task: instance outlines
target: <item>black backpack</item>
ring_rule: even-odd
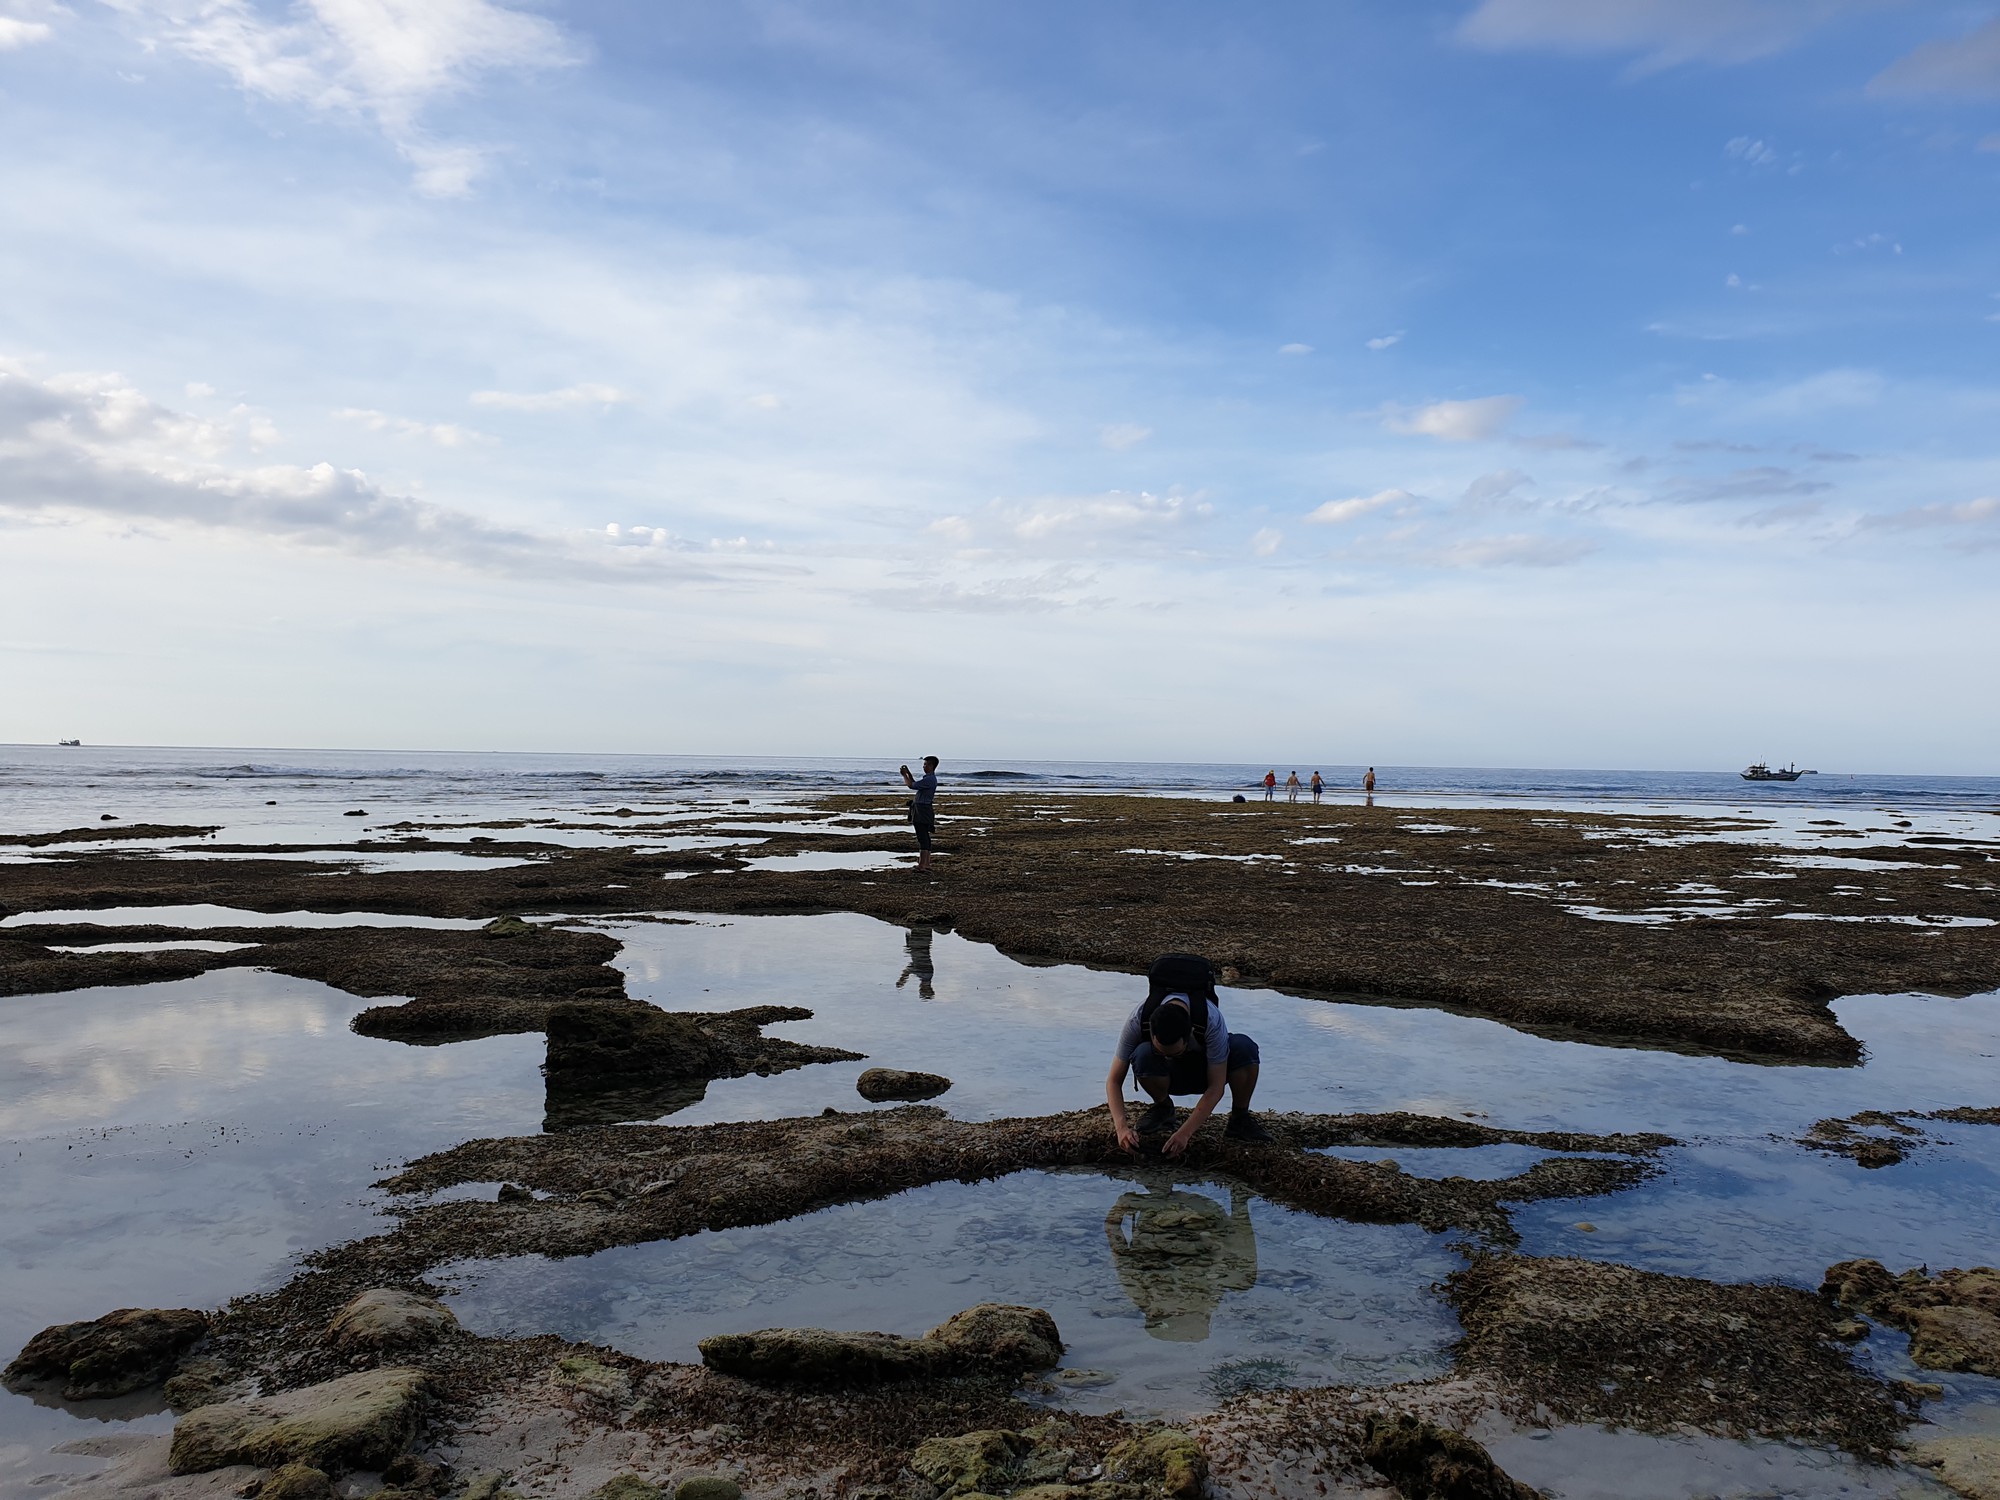
[[[1148,973],[1149,991],[1141,1010],[1142,1026],[1149,1037],[1152,1016],[1167,995],[1184,993],[1189,997],[1193,1030],[1191,1045],[1198,1055],[1205,1053],[1208,1011],[1204,1001],[1220,1006],[1216,988],[1217,972],[1214,965],[1202,956],[1184,953],[1167,953],[1155,960]]]

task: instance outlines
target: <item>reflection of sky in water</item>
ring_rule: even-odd
[[[93,1317],[120,1306],[209,1306],[284,1278],[297,1254],[372,1230],[377,1200],[367,1185],[403,1159],[471,1137],[534,1131],[541,1115],[541,1038],[508,1036],[440,1048],[414,1048],[352,1034],[347,1021],[369,1002],[310,981],[231,968],[193,979],[0,1000],[0,1265],[0,1351],[8,1355],[50,1322]],[[51,1445],[105,1429],[98,1423],[0,1393],[0,1496],[37,1474],[99,1465],[48,1457]],[[91,1403],[85,1414],[101,1418],[112,1404]]]
[[[257,970],[228,970],[175,983],[8,999],[0,1009],[0,1254],[0,1345],[11,1349],[42,1324],[124,1305],[208,1305],[281,1276],[296,1253],[366,1231],[374,1222],[368,1183],[406,1158],[471,1137],[534,1131],[543,1113],[539,1036],[420,1048],[353,1036],[346,1021],[370,1001]],[[1116,1383],[1063,1399],[1167,1408],[1255,1378],[1388,1380],[1431,1367],[1451,1327],[1427,1286],[1455,1260],[1422,1231],[1324,1222],[1252,1199],[1255,1277],[1247,1286],[1226,1190],[1183,1184],[1212,1203],[1115,1214],[1138,1258],[1115,1254],[1106,1221],[1134,1184],[1083,1174],[1029,1174],[977,1186],[946,1184],[769,1227],[557,1263],[506,1262],[480,1268],[466,1302],[651,1354],[713,1331],[808,1321],[915,1333],[982,1297],[1050,1305],[1072,1345],[1071,1368],[1104,1367]],[[1999,1103],[2000,999],[1850,997],[1835,1009],[1869,1049],[1865,1068],[1781,1067],[1534,1037],[1488,1021],[1428,1010],[1329,1003],[1240,988],[1224,992],[1225,1014],[1263,1044],[1262,1106],[1330,1112],[1411,1109],[1524,1128],[1659,1129],[1688,1139],[1651,1183],[1609,1198],[1517,1208],[1528,1251],[1605,1257],[1673,1273],[1815,1284],[1829,1262],[1868,1253],[1896,1266],[1987,1263],[2000,1210],[2000,1128],[1938,1123],[1906,1164],[1872,1172],[1789,1144],[1815,1119],[1858,1111]],[[918,1068],[956,1080],[936,1104],[966,1119],[1032,1114],[1096,1104],[1117,1027],[1144,990],[1135,976],[1015,961],[957,936],[829,915],[605,924],[622,938],[630,991],[674,1010],[798,1003],[817,1013],[774,1034],[865,1050],[869,1060],[714,1083],[675,1123],[868,1108],[852,1085],[866,1065]],[[358,913],[269,915],[201,907],[67,914],[79,919],[225,925],[479,925]],[[1463,1151],[1338,1147],[1331,1154],[1396,1161],[1415,1175],[1497,1177],[1524,1170],[1541,1152],[1504,1146]],[[0,1494],[9,1489],[7,1448],[30,1457],[82,1429],[71,1416],[0,1399]],[[1948,1376],[1955,1406],[1990,1398],[1993,1382]],[[1903,1341],[1884,1334],[1869,1354],[1896,1374]],[[1159,1337],[1208,1321],[1207,1339]]]
[[[703,1336],[768,1327],[822,1327],[918,1334],[980,1301],[1024,1303],[1049,1310],[1068,1345],[1063,1368],[1109,1376],[1108,1384],[1058,1385],[1065,1403],[1132,1412],[1205,1407],[1253,1371],[1294,1383],[1386,1383],[1440,1373],[1457,1324],[1428,1288],[1461,1264],[1442,1239],[1412,1226],[1356,1225],[1316,1218],[1212,1184],[1172,1181],[1158,1172],[1121,1180],[1090,1173],[1028,1172],[980,1184],[940,1183],[873,1203],[839,1206],[776,1225],[731,1229],[556,1261],[535,1257],[458,1264],[439,1274],[461,1319],[480,1332],[551,1330],[656,1359],[695,1360]]]
[[[0,919],[0,927],[35,925],[162,926],[195,929],[222,927],[295,927],[299,928],[370,927],[402,927],[469,930],[483,926],[486,919],[433,917],[360,911],[264,913],[212,904],[191,904],[162,906],[48,910],[15,913]]]

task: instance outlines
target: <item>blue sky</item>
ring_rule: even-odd
[[[2000,508],[2000,4],[1873,0],[1419,0],[1382,4],[503,4],[496,0],[0,0],[0,739],[766,753],[1006,755],[1727,768],[1759,755],[1851,769],[1993,773]]]

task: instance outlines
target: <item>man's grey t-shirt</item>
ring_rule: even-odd
[[[937,772],[930,771],[915,779],[914,786],[916,811],[932,811],[938,784]]]
[[[1227,1064],[1229,1049],[1229,1030],[1215,1002],[1203,1001],[1207,1008],[1206,1057],[1210,1064]],[[1133,1011],[1124,1026],[1117,1045],[1117,1058],[1129,1062],[1139,1047],[1149,1041],[1142,1019],[1144,1004]],[[1183,994],[1164,997],[1162,1004],[1178,999],[1185,1002],[1190,998]]]

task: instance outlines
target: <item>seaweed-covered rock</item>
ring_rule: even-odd
[[[946,1092],[952,1087],[952,1080],[941,1075],[879,1067],[864,1070],[856,1080],[857,1093],[872,1102],[922,1101]]]
[[[392,1368],[360,1372],[272,1397],[205,1406],[182,1417],[174,1429],[168,1463],[175,1474],[196,1473],[240,1462],[269,1468],[299,1461],[334,1474],[351,1468],[380,1469],[408,1447],[416,1432],[421,1405],[429,1387],[426,1372],[411,1368]]]
[[[987,1373],[1014,1378],[1029,1370],[1051,1367],[1059,1361],[1063,1347],[1053,1319],[1043,1310],[999,1304],[982,1304],[959,1313],[919,1339],[876,1332],[841,1332],[817,1329],[769,1329],[751,1333],[715,1335],[698,1344],[705,1364],[722,1372],[758,1381],[804,1384],[878,1383],[930,1376]]]
[[[1781,1286],[1722,1284],[1581,1259],[1483,1255],[1447,1279],[1448,1296],[1466,1330],[1457,1355],[1461,1374],[1488,1376],[1565,1422],[1613,1423],[1656,1432],[1687,1424],[1720,1436],[1793,1438],[1831,1443],[1871,1456],[1887,1454],[1911,1416],[1917,1396],[1856,1367],[1839,1337],[1836,1311],[1807,1292]]]
[[[1113,1481],[1127,1481],[1180,1500],[1199,1500],[1208,1478],[1208,1464],[1205,1455],[1192,1437],[1178,1429],[1166,1428],[1148,1432],[1117,1445],[1105,1457],[1104,1470]]]
[[[38,1380],[61,1380],[64,1399],[84,1400],[120,1396],[166,1379],[183,1353],[207,1332],[208,1316],[195,1309],[120,1309],[93,1320],[51,1326],[36,1334],[0,1375],[9,1389]]]
[[[987,1428],[953,1437],[932,1438],[919,1445],[910,1459],[910,1469],[935,1488],[941,1500],[970,1495],[995,1495],[1061,1478],[1068,1452],[1043,1451],[1032,1436],[1014,1431]]]
[[[357,1295],[341,1308],[328,1325],[327,1335],[337,1349],[345,1353],[407,1346],[430,1341],[458,1325],[454,1314],[440,1302],[396,1288],[373,1288]]]
[[[1392,1416],[1371,1415],[1364,1424],[1362,1456],[1409,1500],[1539,1500],[1538,1492],[1514,1479],[1497,1466],[1483,1446],[1468,1437],[1405,1413]]]
[[[1828,1269],[1820,1294],[1843,1310],[1867,1314],[1888,1325],[1909,1332],[1911,1360],[1926,1368],[2000,1376],[2000,1269],[1989,1267],[1944,1270],[1933,1276],[1921,1268],[1894,1275],[1871,1258],[1838,1263]]]
[[[673,1500],[741,1500],[742,1489],[735,1479],[719,1475],[697,1475],[684,1480],[675,1488]]]

